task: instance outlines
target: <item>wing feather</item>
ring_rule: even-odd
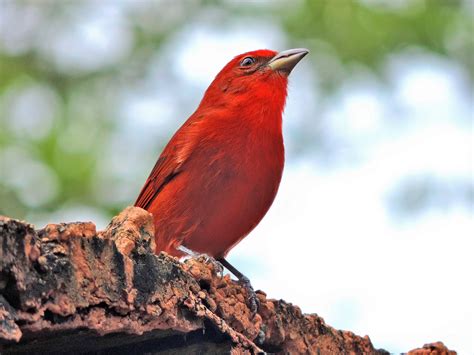
[[[151,172],[140,193],[135,203],[135,206],[147,209],[162,189],[174,179],[181,171],[182,167],[192,154],[194,146],[198,143],[195,136],[196,124],[201,120],[197,120],[191,116],[189,120],[176,132],[163,151]]]

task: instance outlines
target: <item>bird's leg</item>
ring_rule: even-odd
[[[219,261],[212,257],[206,254],[202,253],[198,253],[182,245],[179,245],[176,249],[186,254],[186,256],[197,259],[203,259],[205,263],[211,263],[216,271],[218,276],[222,277],[223,275],[223,266]]]
[[[231,273],[235,275],[242,284],[247,290],[249,295],[248,299],[250,306],[251,311],[253,316],[257,313],[258,307],[259,302],[256,294],[251,284],[249,279],[238,270],[232,265],[224,258],[219,258],[216,260],[231,272]]]
[[[193,257],[198,257],[200,254],[182,245],[179,245],[176,249],[186,254],[186,256]]]
[[[238,270],[224,258],[220,258],[216,259],[206,254],[201,254],[194,251],[182,245],[180,245],[176,248],[190,257],[198,259],[203,259],[207,263],[211,263],[217,272],[222,278],[223,272],[223,267],[227,268],[231,273],[237,277],[239,281],[246,289],[249,295],[248,298],[249,305],[253,316],[257,313],[258,307],[258,299],[249,279]]]

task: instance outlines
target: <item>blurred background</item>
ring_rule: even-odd
[[[255,287],[263,289],[270,296],[298,304],[304,312],[316,312],[334,327],[369,335],[375,346],[399,353],[438,339],[463,354],[473,352],[473,279],[474,222],[473,147],[474,1],[369,0],[299,1],[147,1],[143,0],[69,1],[24,1],[0,0],[0,214],[28,221],[41,228],[45,223],[92,220],[102,229],[114,214],[133,203],[165,143],[197,106],[205,89],[223,65],[238,53],[261,48],[280,50],[304,46],[312,51],[292,72],[284,123],[287,163],[279,194],[267,217],[230,255],[230,261],[250,277]]]

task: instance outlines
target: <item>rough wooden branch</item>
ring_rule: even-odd
[[[223,353],[246,354],[265,352],[278,353],[311,353],[332,354],[341,353],[386,354],[387,351],[374,349],[369,337],[360,337],[350,332],[337,330],[325,324],[324,320],[316,315],[304,315],[297,307],[280,300],[267,299],[263,292],[257,292],[260,303],[258,313],[253,317],[248,307],[246,290],[227,276],[219,276],[213,263],[201,258],[188,260],[182,263],[166,254],[154,255],[153,223],[149,213],[139,208],[129,207],[113,220],[105,231],[97,232],[93,223],[74,223],[50,225],[37,232],[30,224],[0,216],[0,353],[97,353],[101,352],[174,354]]]

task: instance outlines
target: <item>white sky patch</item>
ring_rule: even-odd
[[[143,127],[153,130],[164,130],[168,129],[169,123],[173,121],[177,113],[174,109],[173,102],[170,102],[166,97],[162,97],[157,93],[153,95],[138,93],[140,94],[133,94],[126,97],[122,100],[121,108],[118,113],[119,115],[119,119],[125,122],[123,129],[127,131],[135,129],[143,129]]]
[[[86,222],[90,221],[94,223],[98,231],[104,229],[109,224],[110,220],[103,211],[92,206],[84,205],[73,203],[66,203],[53,213],[51,214],[32,212],[27,216],[27,220],[38,228],[43,228],[46,224],[55,223],[65,223],[81,221],[82,222]]]
[[[367,131],[372,132],[377,129],[378,129],[381,122],[383,112],[383,108],[377,96],[369,93],[358,92],[348,96],[344,102],[344,110],[346,110],[346,116],[350,117],[348,129],[357,132],[365,132]]]
[[[38,140],[47,136],[51,129],[53,124],[54,118],[57,113],[58,107],[58,98],[56,93],[49,87],[45,85],[33,84],[32,85],[21,87],[14,89],[7,93],[5,101],[7,107],[6,114],[6,122],[12,132],[20,137],[26,136],[34,140]]]
[[[24,6],[21,4],[11,1],[4,1],[1,3],[0,20],[0,42],[3,50],[12,55],[20,55],[26,52],[34,42],[37,34],[38,27],[44,20],[44,13],[39,6]]]
[[[472,99],[472,93],[469,88],[468,79],[469,75],[464,69],[448,60],[412,49],[392,58],[387,67],[389,75],[395,86],[394,96],[396,101],[404,111],[402,115],[415,115],[418,121],[431,121],[435,119],[449,120],[448,121],[472,117],[473,112]]]
[[[40,53],[48,59],[54,61],[57,66],[65,72],[88,71],[98,69],[116,62],[125,56],[130,50],[132,43],[131,29],[122,12],[120,7],[104,4],[94,3],[94,6],[84,6],[72,16],[64,20],[67,24],[52,22],[48,28],[40,35],[44,37],[39,43]]]
[[[27,205],[31,207],[36,207],[49,202],[57,196],[58,192],[58,180],[54,171],[50,168],[39,161],[30,152],[23,148],[13,147],[0,150],[0,178],[17,192],[19,198]]]
[[[331,101],[330,108],[327,112],[327,124],[331,127],[331,131],[340,139],[350,144],[355,145],[355,149],[362,150],[367,144],[370,150],[373,145],[378,139],[387,115],[386,108],[388,101],[380,95],[376,86],[359,83],[359,88],[355,89],[352,87],[341,90],[340,96]]]
[[[398,137],[391,139],[387,137],[386,141],[373,151],[373,170],[385,165],[385,170],[395,183],[397,177],[425,173],[430,173],[434,175],[445,177],[464,177],[468,180],[472,173],[471,154],[473,132],[467,131],[461,127],[440,121],[435,121],[428,125],[421,126],[403,133]]]

